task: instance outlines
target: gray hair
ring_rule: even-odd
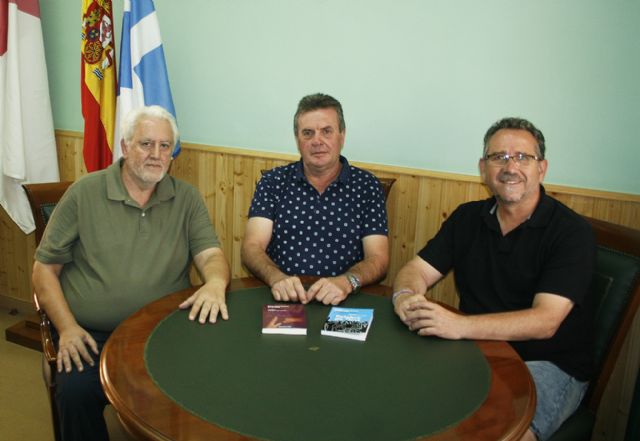
[[[484,137],[484,141],[483,158],[487,154],[489,141],[496,132],[502,129],[509,129],[524,130],[530,133],[535,139],[537,143],[537,154],[540,159],[544,159],[546,149],[544,136],[540,130],[535,127],[532,123],[525,119],[516,117],[506,117],[496,122],[489,128]]]
[[[174,149],[178,140],[179,134],[176,121],[173,115],[163,107],[156,105],[137,107],[130,111],[124,118],[121,125],[121,129],[122,137],[128,146],[133,138],[135,130],[140,122],[145,119],[159,119],[167,121],[170,124],[173,136],[173,143]]]
[[[344,132],[346,127],[342,107],[339,101],[329,95],[319,93],[308,95],[302,98],[299,103],[297,110],[294,116],[294,135],[298,135],[298,119],[302,114],[316,110],[321,109],[334,108],[337,114],[339,123],[339,131]]]

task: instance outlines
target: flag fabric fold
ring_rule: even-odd
[[[35,227],[28,201],[21,185],[25,183],[54,182],[59,180],[58,163],[49,92],[40,15],[39,0],[0,0],[0,203],[16,224],[27,234],[33,231]]]
[[[112,157],[115,117],[116,74],[115,69],[115,44],[113,35],[112,0],[83,0],[82,4],[81,61],[81,90],[82,112],[85,123],[83,153],[86,169],[90,172],[104,168],[112,163]]]
[[[120,52],[119,75],[119,88],[116,107],[116,120],[115,145],[113,158],[114,162],[122,155],[120,144],[121,135],[120,126],[123,117],[132,109],[146,105],[160,105],[176,116],[169,82],[158,20],[154,5],[152,0],[124,0],[124,9]],[[177,156],[180,150],[179,142],[174,152],[173,157]]]

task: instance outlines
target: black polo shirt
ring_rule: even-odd
[[[595,260],[595,241],[591,227],[586,220],[558,201],[547,195],[541,185],[541,198],[534,212],[528,220],[506,235],[502,236],[496,214],[496,198],[461,204],[443,224],[436,236],[419,252],[419,256],[444,275],[453,268],[455,281],[460,299],[460,310],[469,314],[476,314],[519,310],[531,307],[535,295],[542,292],[555,294],[571,299],[574,306],[553,337],[543,340],[510,342],[524,360],[549,360],[569,374],[582,381],[590,378],[592,367],[592,307],[588,297]]]

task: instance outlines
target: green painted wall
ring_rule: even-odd
[[[548,183],[640,194],[640,40],[640,1],[634,0],[270,0],[194,0],[188,1],[156,0],[174,99],[183,141],[289,153],[295,151],[291,119],[300,96],[319,91],[330,93],[343,103],[347,124],[346,156],[355,160],[475,175],[484,132],[495,120],[508,115],[526,117],[539,126],[547,138],[549,166]],[[40,0],[55,127],[82,131],[79,91],[80,1]],[[122,0],[114,0],[114,17],[119,52]]]

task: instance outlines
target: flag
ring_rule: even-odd
[[[57,155],[50,100],[38,0],[0,0],[0,203],[16,224],[27,234],[33,231],[35,227],[28,201],[21,185],[25,183],[54,182],[59,180]]]
[[[81,90],[82,112],[84,119],[84,138],[83,153],[86,169],[90,172],[104,168],[112,163],[112,156],[115,119],[115,103],[116,83],[115,60],[115,44],[113,38],[112,0],[83,0],[82,4],[81,61]]]
[[[116,144],[113,158],[114,162],[122,155],[120,144],[120,124],[122,120],[130,110],[146,105],[160,105],[176,116],[172,98],[157,16],[152,0],[124,0],[124,9],[120,53],[119,76],[119,90],[117,99],[116,116],[118,122],[115,134]],[[173,153],[174,158],[180,153],[179,141]]]

